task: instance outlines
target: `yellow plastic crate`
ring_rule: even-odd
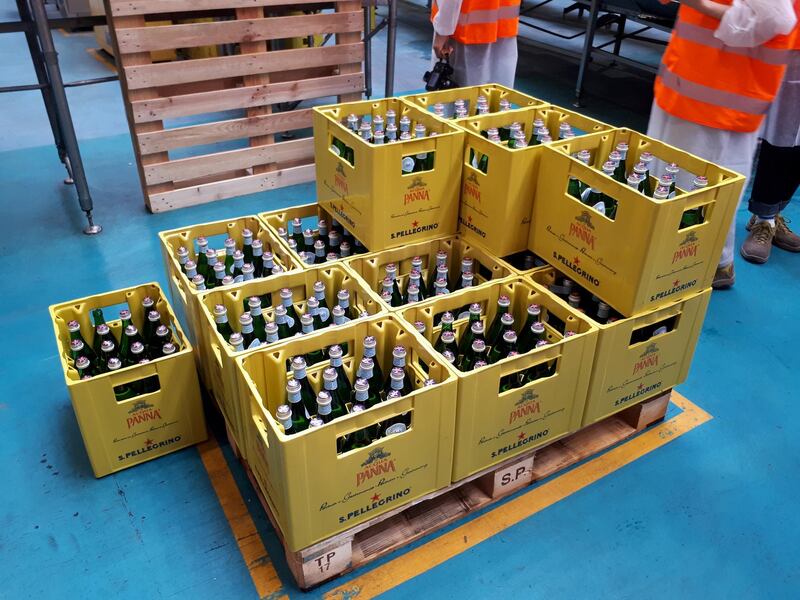
[[[535,107],[543,106],[549,103],[512,89],[498,84],[489,84],[459,88],[402,96],[403,100],[418,106],[432,114],[434,105],[441,102],[445,108],[445,117],[456,123],[460,124],[467,119],[453,119],[454,113],[453,103],[460,99],[467,103],[468,117],[476,116],[478,95],[486,96],[489,106],[490,114],[499,112],[499,106],[500,100],[508,100],[511,104],[513,110],[534,106]]]
[[[200,393],[192,348],[158,284],[150,283],[87,297],[50,306],[49,310],[53,325],[59,356],[68,390],[94,474],[101,477],[198,443],[207,438]],[[170,321],[178,350],[174,355],[157,359],[146,364],[133,366],[81,380],[69,357],[70,338],[66,323],[75,319],[80,323],[83,336],[88,344],[93,344],[94,327],[91,318],[91,310],[128,303],[134,324],[141,329],[145,316],[141,302],[146,295],[151,297],[164,322]],[[157,376],[160,389],[118,402],[113,389],[117,386],[139,382]],[[122,325],[116,314],[107,314],[107,323],[119,341]]]
[[[539,178],[533,212],[529,248],[627,317],[661,307],[710,287],[744,181],[743,176],[631,130],[621,129],[554,144],[541,156],[540,172],[547,175]],[[651,152],[657,159],[678,164],[682,171],[709,178],[707,188],[689,192],[680,191],[674,199],[654,200],[590,167],[573,157],[579,150],[590,150],[593,165],[600,166],[617,143],[622,141],[629,143],[628,160],[629,170],[642,151]],[[615,221],[600,214],[566,193],[570,175],[616,200],[618,204]],[[705,222],[679,230],[684,211],[700,207],[705,211]]]
[[[710,298],[711,289],[706,289],[681,300],[640,316],[618,320],[612,323],[602,324],[587,316],[599,331],[595,356],[582,424],[585,427],[623,409],[676,386],[686,380]],[[546,268],[533,273],[530,279],[546,287],[554,284],[557,273],[553,268]],[[634,342],[634,334],[646,328],[656,328],[663,325],[669,328],[668,332],[642,341]]]
[[[529,275],[539,270],[548,268],[549,266],[545,261],[535,255],[530,250],[526,250],[504,256],[498,259],[500,263],[504,265],[517,275]],[[530,265],[525,264],[530,260]]]
[[[381,284],[385,276],[385,266],[390,263],[396,263],[398,270],[398,280],[402,291],[405,291],[412,259],[417,256],[421,257],[423,262],[422,279],[427,282],[429,275],[429,269],[435,265],[437,251],[444,250],[448,255],[448,265],[454,286],[460,271],[461,260],[466,257],[472,258],[478,266],[474,281],[474,288],[514,275],[514,271],[479,244],[468,242],[458,236],[453,236],[428,242],[422,242],[380,252],[360,255],[345,261],[348,267],[354,271],[377,296],[382,305],[389,310],[396,310],[380,298]],[[454,290],[453,294],[459,293]]]
[[[578,429],[581,424],[589,381],[590,369],[597,340],[597,328],[580,314],[565,306],[544,288],[525,278],[513,278],[451,297],[447,295],[411,306],[397,313],[407,323],[420,321],[426,324],[426,338],[432,346],[439,337],[441,326],[433,326],[435,316],[447,311],[455,312],[467,303],[481,303],[485,328],[490,327],[496,313],[498,299],[502,294],[509,297],[517,331],[524,325],[529,303],[540,304],[550,345],[468,372],[463,372],[453,366],[449,367],[458,374],[458,394],[452,479],[458,481],[481,470],[542,445]],[[523,386],[500,393],[500,383],[503,377],[552,360],[557,361],[554,375],[530,382]],[[464,333],[468,319],[456,320],[454,328],[459,341]],[[547,323],[549,318],[554,324],[563,323],[564,331],[571,331],[577,334],[564,340],[561,332]]]
[[[326,301],[331,309],[338,303],[336,293],[343,288],[349,291],[351,305],[356,314],[366,310],[371,316],[382,311],[382,306],[375,295],[342,264],[333,265],[327,264],[314,269],[290,272],[280,276],[258,279],[217,290],[212,290],[201,294],[199,298],[201,326],[204,330],[202,349],[203,360],[208,368],[211,388],[232,431],[240,448],[245,449],[243,430],[245,413],[249,416],[249,405],[242,405],[236,369],[235,358],[256,350],[235,351],[227,341],[217,332],[213,311],[216,304],[226,305],[229,322],[235,332],[239,330],[239,318],[244,311],[244,300],[254,295],[272,294],[273,306],[280,303],[279,291],[286,287],[293,291],[296,309],[299,316],[306,313],[306,299],[314,295],[313,286],[316,281],[324,281],[326,288]],[[274,321],[274,309],[263,308],[263,313],[266,321]]]
[[[500,257],[527,249],[531,214],[539,168],[539,159],[546,144],[533,145],[517,150],[490,141],[482,136],[481,132],[493,127],[499,128],[518,121],[529,140],[534,133],[533,120],[541,119],[549,130],[553,140],[558,140],[560,124],[570,123],[577,136],[611,130],[611,126],[560,107],[549,106],[542,108],[529,108],[518,111],[471,118],[463,121],[461,125],[467,132],[464,148],[461,201],[459,216],[459,232],[467,239],[477,240]],[[474,167],[471,161],[473,153],[475,157],[488,156],[487,173]]]
[[[330,212],[372,252],[456,233],[464,131],[396,98],[348,103],[314,108],[315,153],[318,203]],[[380,145],[371,144],[350,131],[342,124],[348,115],[385,114],[388,108],[396,110],[398,125],[402,116],[408,116],[413,126],[418,123],[426,125],[428,135],[435,131],[436,136]],[[421,153],[434,153],[432,170],[403,174],[401,160]],[[353,149],[354,165],[337,155],[331,148],[335,137]]]
[[[162,256],[167,274],[171,295],[177,315],[186,325],[189,337],[197,347],[201,347],[203,342],[198,297],[202,292],[197,292],[181,268],[177,255],[178,248],[182,246],[188,248],[190,258],[196,262],[196,252],[195,241],[197,237],[215,238],[215,244],[208,245],[218,251],[218,256],[224,260],[225,252],[223,245],[224,238],[230,236],[237,240],[237,246],[241,248],[243,228],[248,228],[253,232],[254,238],[262,241],[264,252],[271,251],[275,256],[275,262],[288,271],[301,268],[299,263],[289,255],[288,250],[264,225],[256,216],[246,216],[237,218],[193,225],[160,232]],[[197,353],[198,367],[202,381],[206,388],[210,389],[210,377],[205,364]]]
[[[257,351],[236,359],[252,411],[247,430],[248,460],[255,477],[272,510],[289,550],[296,551],[412,501],[449,484],[453,452],[453,429],[456,399],[456,377],[418,335],[390,314],[357,321],[348,326],[330,329],[312,338],[298,338],[270,349]],[[286,401],[286,359],[337,343],[347,343],[349,348],[343,364],[352,382],[354,363],[361,358],[364,338],[369,334],[377,339],[377,355],[384,372],[390,364],[394,345],[405,345],[415,389],[410,395],[388,402],[383,402],[361,414],[345,416],[322,427],[286,436],[274,417],[276,408]],[[369,446],[342,454],[335,453],[337,438],[411,411],[411,426],[403,433],[373,441]],[[318,391],[322,365],[308,370],[310,383]],[[438,384],[421,388],[422,381],[430,376]]]
[[[286,247],[288,252],[297,263],[302,264],[304,268],[312,268],[316,266],[304,263],[299,253],[290,248],[286,239],[281,236],[280,229],[284,230],[289,237],[292,233],[291,226],[293,219],[300,218],[303,222],[303,227],[312,229],[316,238],[318,234],[317,223],[323,217],[331,227],[332,216],[315,203],[311,203],[257,214],[258,218],[265,223],[273,235]]]

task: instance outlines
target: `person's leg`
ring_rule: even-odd
[[[749,232],[740,249],[741,256],[752,263],[764,264],[769,258],[773,244],[790,251],[800,252],[800,238],[789,229],[784,219],[778,215],[786,206],[800,183],[800,147],[788,147],[774,146],[764,139],[761,146],[748,209],[753,215],[747,227]]]

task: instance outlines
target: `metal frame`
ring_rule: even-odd
[[[75,185],[80,207],[86,214],[87,224],[83,231],[88,235],[99,234],[103,227],[94,223],[92,214],[93,204],[86,177],[65,91],[65,87],[69,87],[116,80],[116,76],[65,83],[62,78],[57,54],[50,29],[62,25],[48,20],[43,0],[16,0],[20,21],[5,24],[0,33],[15,31],[24,31],[29,51],[37,78],[38,84],[11,86],[0,88],[0,93],[40,89],[59,158],[64,165],[68,175],[63,183]]]
[[[371,48],[372,38],[385,28],[387,28],[387,47],[385,93],[385,97],[392,97],[394,89],[395,55],[396,51],[397,5],[398,0],[361,0],[364,8],[364,39],[365,47],[364,62],[365,84],[365,94],[368,99],[372,96],[372,57]],[[388,12],[387,17],[382,19],[372,29],[372,8],[379,6],[388,6]]]

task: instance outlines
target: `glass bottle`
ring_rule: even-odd
[[[492,322],[486,335],[486,343],[490,346],[494,346],[500,338],[503,330],[502,315],[509,313],[510,301],[509,297],[505,295],[501,295],[498,299],[496,313]]]
[[[294,434],[292,414],[291,407],[287,404],[281,404],[276,410],[275,418],[283,428],[283,433],[288,436]]]
[[[337,375],[337,386],[340,391],[343,398],[349,398],[352,393],[352,388],[344,368],[343,361],[343,350],[340,345],[334,344],[328,348],[328,355],[330,367],[336,371]]]
[[[308,314],[304,314],[300,318],[302,329],[302,334],[307,335],[312,334],[314,331],[313,317]],[[322,349],[317,348],[306,354],[305,358],[307,364],[312,365],[322,361],[325,359]]]
[[[76,320],[72,320],[67,323],[67,328],[69,332],[70,341],[79,340],[83,343],[85,349],[83,354],[93,363],[96,359],[96,354],[83,337],[81,331],[79,322]]]
[[[517,334],[512,330],[508,330],[503,333],[502,339],[500,343],[492,347],[488,355],[487,363],[493,364],[507,357],[511,351],[517,352]]]
[[[317,303],[318,318],[318,326],[315,322],[315,328],[319,329],[326,327],[331,324],[331,319],[330,310],[327,303],[326,296],[326,288],[324,282],[318,280],[313,285],[313,293]]]
[[[333,419],[338,418],[347,414],[345,405],[350,396],[345,396],[345,390],[338,390],[338,376],[337,372],[334,368],[328,367],[323,372],[323,385],[324,389],[329,395],[331,399],[331,414]]]
[[[233,273],[234,257],[233,255],[236,249],[236,243],[234,239],[229,237],[224,240],[225,258],[224,266],[225,268],[225,274],[230,275]]]
[[[403,372],[403,378],[402,391],[403,395],[408,395],[413,391],[413,387],[411,378],[406,367],[407,352],[405,347],[401,345],[398,345],[393,348],[392,355],[392,370],[399,369]],[[391,376],[385,384],[384,391],[388,392],[391,386]]]
[[[201,236],[201,237],[196,238],[197,250],[196,256],[197,270],[198,274],[202,276],[207,279],[208,271],[207,253],[208,247],[208,242],[206,238]],[[214,254],[214,255],[216,259],[216,254]]]
[[[377,349],[377,339],[373,336],[365,336],[363,343],[363,358],[370,358],[373,362],[373,374],[377,380],[378,390],[380,386],[384,379],[383,373],[379,362],[376,355]]]
[[[302,402],[306,410],[307,415],[313,415],[316,411],[316,396],[306,374],[307,364],[304,358],[300,356],[295,356],[291,362],[291,367],[293,374],[293,379],[299,383],[301,389],[300,392]]]
[[[281,305],[286,309],[286,320],[292,335],[298,334],[301,330],[301,326],[298,315],[295,309],[293,301],[293,291],[289,288],[282,288],[280,291]]]
[[[136,392],[130,384],[120,384],[113,387],[117,402],[129,399],[137,395]],[[108,361],[107,365],[108,371],[113,372],[122,368],[122,363],[118,357],[111,357]]]
[[[235,352],[239,352],[244,351],[244,339],[241,333],[236,332],[231,335],[229,339],[229,343]]]
[[[481,339],[475,339],[471,344],[469,351],[465,354],[464,359],[459,367],[462,371],[467,372],[473,370],[478,361],[485,363],[487,363],[486,343]]]
[[[286,387],[288,404],[291,410],[292,428],[296,434],[308,428],[309,424],[309,417],[306,405],[303,399],[303,391],[301,383],[297,379],[292,379],[287,382]]]

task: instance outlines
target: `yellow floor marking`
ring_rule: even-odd
[[[210,436],[209,440],[198,446],[199,453],[221,506],[234,534],[239,548],[260,598],[289,598],[282,591],[282,583],[266,550],[257,529],[243,500],[219,445],[214,438]]]
[[[371,598],[395,587],[427,571],[593,483],[709,420],[713,417],[674,391],[671,399],[683,412],[564,474],[535,488],[465,524],[429,542],[359,576],[328,592],[324,597],[330,600],[341,600],[353,598]]]
[[[112,57],[111,57],[104,51],[100,49],[94,48],[87,48],[86,52],[90,54],[92,57],[114,73],[117,73],[117,69]]]

